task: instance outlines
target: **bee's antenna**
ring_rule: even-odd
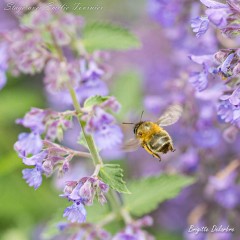
[[[128,123],[124,122],[121,124],[136,124],[134,123]]]
[[[142,121],[142,117],[144,112],[144,109],[141,114],[140,121],[141,122]]]

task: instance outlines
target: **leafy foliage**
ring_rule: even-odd
[[[129,188],[132,193],[131,195],[124,195],[125,206],[133,215],[137,216],[141,216],[155,210],[160,203],[168,199],[173,198],[181,191],[181,189],[191,184],[194,180],[193,178],[179,175],[166,175],[164,174],[157,177],[152,177],[144,179],[138,180],[132,181],[134,182],[129,183]]]
[[[121,27],[110,24],[102,23],[94,23],[92,24],[86,25],[85,29],[83,31],[83,43],[86,48],[88,51],[101,50],[125,50],[133,48],[137,48],[141,46],[137,38],[131,33],[128,30]]]
[[[89,97],[89,98],[85,100],[84,104],[84,108],[88,108],[93,106],[96,105],[100,104],[104,102],[109,99],[109,96],[103,96],[95,95],[97,96]]]
[[[100,179],[110,186],[113,189],[119,192],[128,194],[130,193],[123,178],[123,171],[119,164],[105,164],[104,165],[100,170],[99,175]]]

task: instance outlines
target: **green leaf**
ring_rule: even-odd
[[[100,170],[99,175],[100,179],[107,184],[113,189],[119,192],[124,193],[130,194],[129,190],[128,190],[125,182],[123,179],[123,171],[119,164],[105,164]]]
[[[133,215],[137,216],[141,216],[150,212],[156,209],[160,203],[168,199],[175,198],[181,189],[193,183],[194,179],[190,177],[179,175],[166,175],[164,174],[157,177],[152,177],[134,181],[129,184],[129,188],[132,193],[131,195],[124,195],[125,206]]]
[[[125,50],[133,48],[138,48],[140,47],[140,43],[136,37],[136,36],[131,33],[126,29],[119,26],[111,25],[113,24],[99,23],[91,23],[93,24],[86,25],[86,26],[83,31],[83,43],[86,49],[91,52],[95,50]]]
[[[89,97],[89,98],[85,100],[84,104],[84,108],[89,108],[102,103],[109,99],[110,96],[103,96],[95,95],[97,96]]]

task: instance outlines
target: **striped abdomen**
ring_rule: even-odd
[[[154,152],[158,153],[162,152],[163,153],[167,153],[169,151],[173,151],[172,141],[170,137],[167,132],[163,131],[161,131],[161,132],[153,134],[151,138],[151,139],[148,144],[150,149]]]

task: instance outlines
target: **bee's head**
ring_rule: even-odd
[[[137,134],[137,132],[139,128],[142,124],[143,123],[145,122],[141,121],[137,123],[136,123],[133,130],[134,134]]]

